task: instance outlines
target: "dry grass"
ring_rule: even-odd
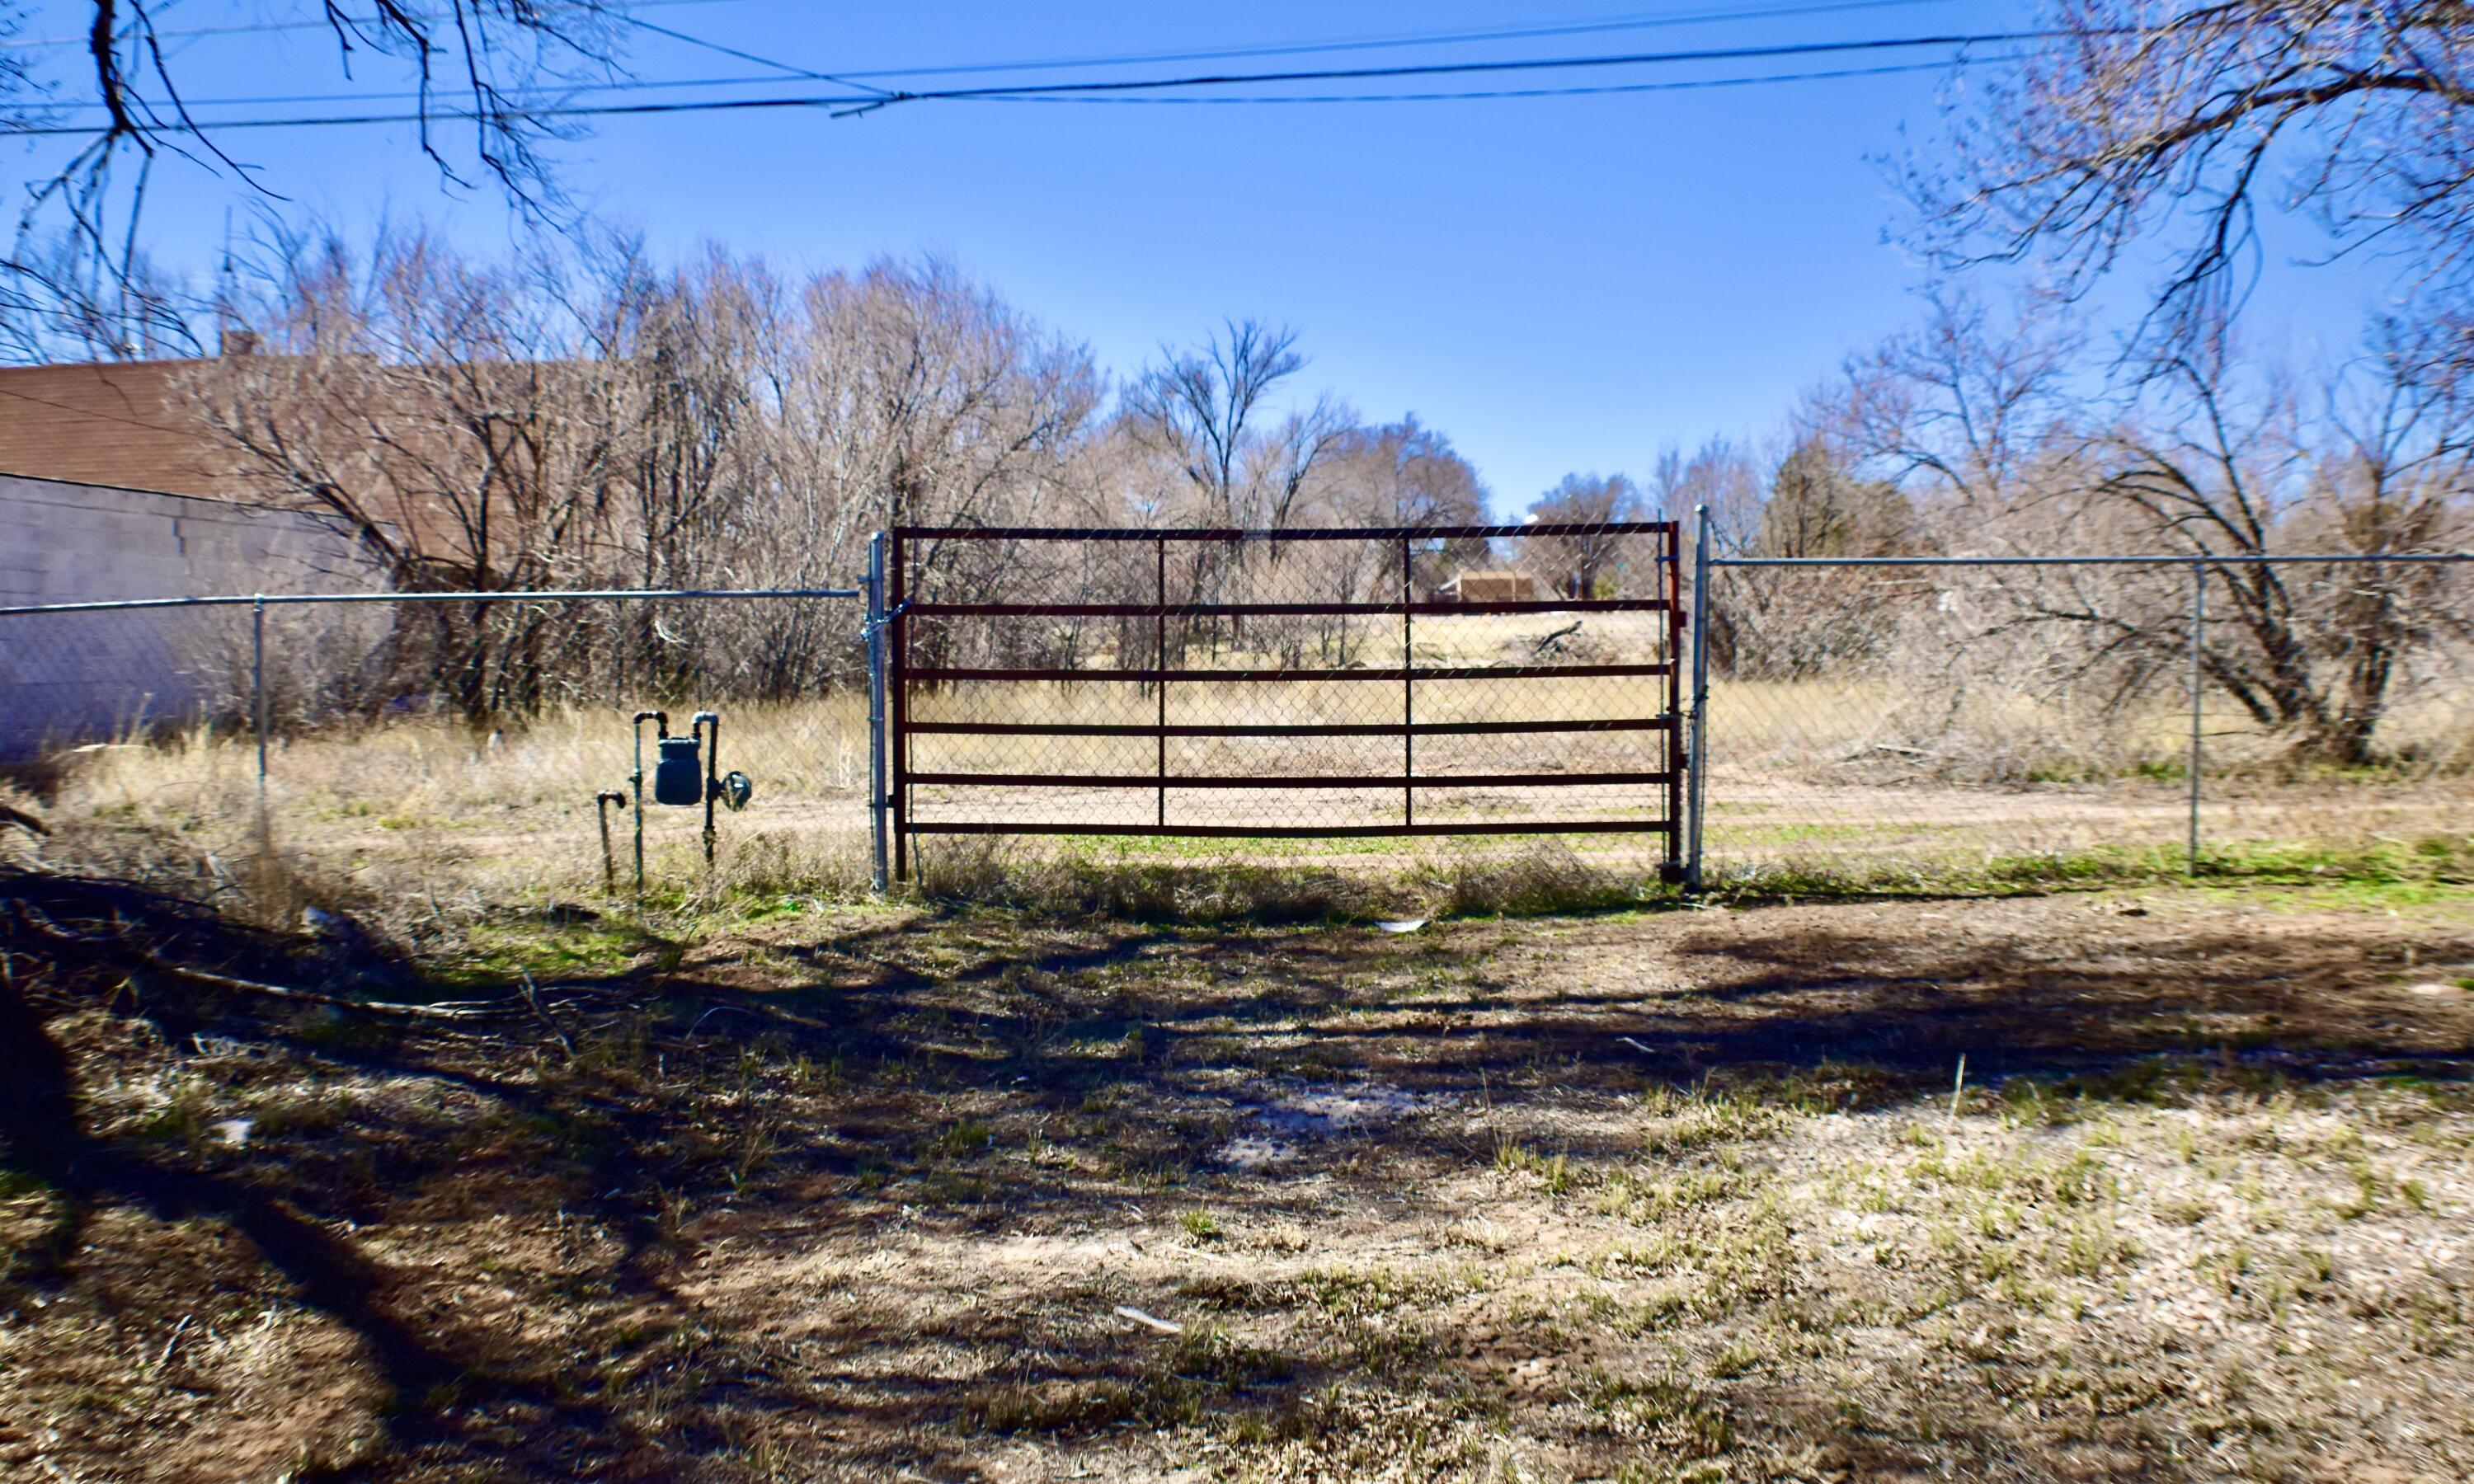
[[[1918,704],[1880,685],[1724,682],[1714,689],[1708,847],[1717,875],[1783,870],[1852,879],[1977,878],[2007,862],[2147,851],[2162,870],[2186,830],[2178,718],[2165,712],[2111,719],[1983,691],[1936,731],[1918,730]],[[438,720],[409,719],[280,739],[270,760],[274,851],[313,895],[393,912],[408,902],[436,918],[602,901],[593,794],[623,784],[631,760],[624,713],[573,709],[484,736]],[[1487,903],[1601,905],[1640,899],[1661,848],[1655,836],[1579,836],[1547,850],[1465,842],[1118,841],[985,845],[934,838],[919,852],[932,896],[1227,920],[1250,900],[1282,920],[1431,910],[1488,911]],[[653,810],[648,838],[654,905],[663,909],[786,898],[843,898],[865,884],[865,739],[861,702],[848,697],[727,709],[724,762],[755,777],[754,805],[722,823],[718,872],[704,875],[694,810]],[[166,870],[165,839],[234,881],[256,871],[255,754],[245,739],[201,730],[68,754],[41,808],[58,831],[49,858],[79,868]],[[2268,755],[2268,741],[2212,716],[2210,747],[2230,771],[2207,779],[2201,827],[2213,850],[2302,843],[2360,847],[2474,826],[2474,776],[2439,768],[2298,777],[2243,765]],[[1419,772],[1629,769],[1659,766],[1653,733],[1419,739]],[[1607,716],[1656,711],[1658,682],[1470,681],[1422,686],[1419,713],[1430,721],[1514,713]],[[1396,687],[1330,681],[1289,686],[1171,687],[1172,720],[1395,718]],[[1149,741],[930,736],[913,742],[914,768],[1150,772],[1155,760]],[[1174,818],[1223,825],[1378,822],[1398,818],[1397,792],[1176,790],[1168,802]],[[1172,746],[1173,772],[1395,771],[1403,760],[1394,740],[1192,739]],[[1661,816],[1663,788],[1421,789],[1421,820]],[[1148,722],[1156,705],[1128,685],[965,686],[919,699],[917,714]],[[922,818],[1150,820],[1151,790],[921,790],[913,798]],[[1420,628],[1420,662],[1499,661],[1536,648],[1540,620],[1467,618]],[[2457,711],[2430,693],[2398,717],[2399,733],[2439,735]],[[1625,657],[1655,648],[1646,631],[1602,641]],[[623,883],[629,823],[616,821]]]
[[[276,850],[300,874],[348,895],[530,905],[600,897],[601,862],[593,796],[625,786],[633,758],[624,712],[556,711],[526,726],[478,735],[444,720],[409,719],[280,739],[269,757],[268,804]],[[697,810],[655,809],[647,822],[649,874],[661,893],[842,893],[864,888],[866,741],[863,703],[842,698],[807,705],[733,706],[725,715],[721,767],[746,769],[758,779],[757,806],[725,820],[719,874],[708,883],[701,867]],[[107,867],[157,837],[175,837],[237,874],[257,851],[255,752],[248,739],[198,729],[146,742],[83,749],[62,758],[45,810],[61,837],[53,857]],[[618,813],[613,827],[623,883],[628,872],[628,819]]]

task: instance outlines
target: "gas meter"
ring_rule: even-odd
[[[716,834],[715,810],[716,803],[736,812],[745,807],[752,795],[752,781],[741,771],[718,772],[718,712],[695,712],[687,735],[670,735],[666,713],[657,709],[636,712],[632,725],[636,764],[629,779],[634,816],[634,852],[637,892],[641,897],[644,879],[643,837],[645,809],[643,727],[649,721],[655,725],[656,762],[652,779],[654,804],[677,807],[704,806],[705,816],[702,837],[708,873],[715,863]],[[613,875],[606,815],[602,836],[605,859],[605,882]],[[618,796],[604,794],[595,799],[597,810]]]

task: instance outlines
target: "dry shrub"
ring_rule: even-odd
[[[1674,897],[1674,891],[1661,883],[1655,873],[1618,869],[1585,859],[1561,838],[1546,837],[1528,842],[1515,851],[1468,851],[1456,855],[1441,874],[1442,891],[1435,904],[1439,914],[1452,916],[1524,916],[1583,911],[1618,910]]]
[[[988,905],[1063,917],[1095,917],[1195,924],[1339,922],[1428,917],[1514,916],[1632,908],[1672,898],[1651,868],[1589,862],[1559,838],[1524,843],[1515,850],[1467,849],[1441,861],[1411,856],[1322,865],[1232,860],[1191,862],[1100,857],[1087,848],[1049,849],[1016,837],[961,837],[933,845],[918,855],[918,890],[927,898],[960,905]]]
[[[998,906],[1048,915],[1195,923],[1344,922],[1381,915],[1388,909],[1381,877],[1328,869],[1239,862],[1193,863],[1098,859],[1085,850],[1045,848],[1008,837],[958,837],[921,849],[917,856],[917,889],[928,898],[958,904]]]

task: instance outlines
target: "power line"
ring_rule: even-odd
[[[1446,45],[1676,26],[1708,25],[1926,5],[1964,3],[1968,0],[1829,0],[1754,10],[1648,13],[1552,26],[1319,41],[1289,42],[1200,51],[1119,54],[1112,56],[844,70],[828,75],[624,15],[629,24],[700,48],[753,62],[791,76],[864,86],[863,80],[994,74],[1031,70],[1091,67],[1151,61],[1201,60]],[[767,77],[737,76],[526,86],[502,90],[502,97],[528,98],[751,85],[773,80]],[[407,101],[423,97],[418,91],[382,91],[183,99],[191,108],[253,107],[311,103]],[[54,109],[100,110],[103,104],[57,105]],[[668,0],[672,3],[718,3],[722,0]]]
[[[701,37],[623,13],[618,17],[632,26],[717,54],[765,66],[795,77],[835,83],[846,86],[866,86],[861,84],[854,84],[844,77],[797,66]],[[883,92],[870,87],[868,91]]]
[[[859,80],[964,75],[1153,62],[1216,60],[1526,39],[1908,7],[1919,5],[1963,3],[1967,0],[1819,0],[1815,3],[1782,6],[1754,11],[1731,10],[1648,12],[1558,25],[1350,38],[1318,42],[1274,43],[1253,46],[993,62],[847,71],[842,76]]]
[[[498,111],[545,119],[820,108],[866,111],[899,103],[948,101],[1022,101],[1182,90],[1200,87],[1396,80],[1417,77],[1467,76],[1734,60],[1760,60],[1810,56],[2049,41],[2073,33],[2038,30],[1608,55],[1197,75],[1181,77],[1095,80],[871,93],[570,106]],[[424,114],[400,112],[221,121],[208,127],[221,130],[354,126],[423,121]],[[36,126],[0,130],[0,137],[61,136],[92,132],[88,127]],[[467,109],[432,111],[430,119],[481,117]],[[1364,101],[1395,101],[1374,95]],[[1353,101],[1346,94],[1330,101]]]
[[[1174,96],[1105,96],[992,95],[962,101],[1075,104],[1205,106],[1482,101],[1622,95],[1875,77],[1943,70],[1956,59],[1944,58],[1927,61],[1867,67],[1621,84],[1586,84],[1536,88],[1370,93]],[[1975,59],[1988,63],[2025,60],[2030,53],[2009,53]]]
[[[1113,79],[1021,85],[996,85],[894,93],[896,101],[948,101],[1013,95],[1061,96],[1242,84],[1387,80],[1429,76],[1458,76],[1732,60],[1748,60],[1830,54],[2055,40],[2076,35],[2068,31],[2041,30],[2018,32],[1944,35],[1899,38],[1872,38],[1660,52],[1426,63],[1403,63],[1372,67],[1301,69],[1273,72],[1208,74],[1167,79]]]
[[[374,24],[383,18],[376,15],[346,15],[338,17],[324,16],[295,20],[156,30],[152,34],[160,40],[185,39],[236,35],[266,34],[305,30],[329,31],[337,25]],[[0,50],[28,50],[91,46],[91,36],[75,36],[0,40]],[[629,0],[629,8],[675,7],[743,2],[745,0]],[[416,21],[452,18],[452,12],[416,12],[404,17]],[[615,10],[610,12],[614,18],[627,18]]]

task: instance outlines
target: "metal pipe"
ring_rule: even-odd
[[[252,678],[254,725],[255,748],[256,826],[260,853],[271,850],[271,817],[268,793],[269,751],[269,713],[265,673],[265,597],[261,594],[254,599],[252,627],[253,642]]]
[[[643,710],[635,714],[631,726],[634,747],[634,767],[629,780],[633,793],[635,890],[640,905],[644,887],[643,794],[643,772],[642,749],[642,726],[647,719],[656,723],[658,738],[667,738],[667,714],[659,710]]]
[[[709,877],[715,865],[716,835],[715,808],[722,791],[717,769],[717,754],[719,720],[717,711],[699,711],[691,718],[691,736],[702,735],[702,747],[706,762],[704,800],[705,820],[702,836],[706,864]]]
[[[2189,680],[2191,725],[2188,764],[2188,838],[2186,863],[2187,874],[2195,876],[2199,870],[2202,742],[2202,716],[2203,686],[2202,674],[2206,569],[2202,563],[2192,563],[2193,583],[2189,644]]]
[[[1154,682],[1157,732],[1155,740],[1156,769],[1156,823],[1165,827],[1165,814],[1167,717],[1165,674],[1167,670],[1166,627],[1166,542],[1163,539],[1156,545],[1155,595],[1158,611],[1155,615],[1155,650],[1162,678]]]
[[[2279,564],[2386,562],[2461,563],[2474,562],[2474,552],[2394,554],[2234,554],[2220,555],[2161,554],[2108,556],[2008,557],[1977,556],[1805,558],[1725,557],[1711,559],[1710,565],[1720,567],[1943,567],[2122,565],[2179,566],[2194,564],[2270,565]]]
[[[946,540],[1052,540],[1133,541],[1162,539],[1205,542],[1370,541],[1401,539],[1461,540],[1522,537],[1587,538],[1613,535],[1656,533],[1672,528],[1666,521],[1540,522],[1506,525],[1428,525],[1259,528],[1207,527],[1166,528],[1106,527],[954,527],[897,524],[890,533],[897,541],[915,537]]]
[[[1402,667],[1404,778],[1415,778],[1414,647],[1413,613],[1413,557],[1410,538],[1404,536],[1401,540]],[[1404,786],[1404,825],[1415,825],[1415,786]]]
[[[210,595],[0,607],[0,616],[134,610],[178,608],[274,605],[529,601],[629,601],[673,599],[711,600],[808,598],[853,599],[864,596],[859,587],[763,589],[606,589]],[[1712,567],[2053,566],[2110,564],[2182,566],[2197,561],[2212,564],[2284,564],[2382,562],[2474,563],[2474,551],[2454,553],[2215,555],[2195,559],[2187,554],[2054,557],[1711,558]],[[1542,526],[1482,528],[1507,536],[1546,536],[1564,528]],[[1655,527],[1655,522],[1574,528],[1586,532]],[[1450,536],[1466,528],[1417,529],[1421,536]],[[1131,532],[1143,539],[1161,539],[1161,532]],[[992,536],[1006,533],[988,530],[948,535]],[[1189,539],[1199,533],[1169,532],[1169,539]],[[1366,539],[1368,531],[1348,531],[1349,537]],[[1027,534],[1051,537],[1059,533],[1041,531]],[[1317,533],[1295,532],[1283,536],[1312,536]]]
[[[885,534],[877,532],[869,539],[867,574],[863,584],[867,605],[865,621],[869,693],[868,730],[872,869],[872,889],[880,896],[888,890],[885,713]]]
[[[607,817],[607,808],[614,802],[625,808],[628,795],[618,790],[604,790],[595,796],[597,822],[604,863],[604,877],[605,897],[615,896],[615,858]]]
[[[1710,521],[1707,505],[1695,506],[1695,551],[1690,616],[1691,718],[1686,764],[1686,785],[1690,794],[1687,833],[1686,889],[1698,892],[1703,883],[1704,819],[1706,811],[1706,783],[1709,637],[1710,604],[1709,574],[1711,563],[1710,549]]]
[[[887,564],[888,628],[886,632],[887,658],[888,732],[890,833],[893,850],[893,878],[897,883],[909,879],[910,827],[912,819],[908,774],[909,768],[907,648],[909,638],[907,564],[900,528],[892,533]]]
[[[240,606],[253,604],[286,605],[522,601],[622,601],[674,599],[710,600],[804,598],[855,598],[862,596],[858,588],[793,588],[789,589],[621,589],[500,590],[471,592],[382,592],[293,594],[237,594],[100,601],[0,608],[0,615],[105,611],[194,607]]]

